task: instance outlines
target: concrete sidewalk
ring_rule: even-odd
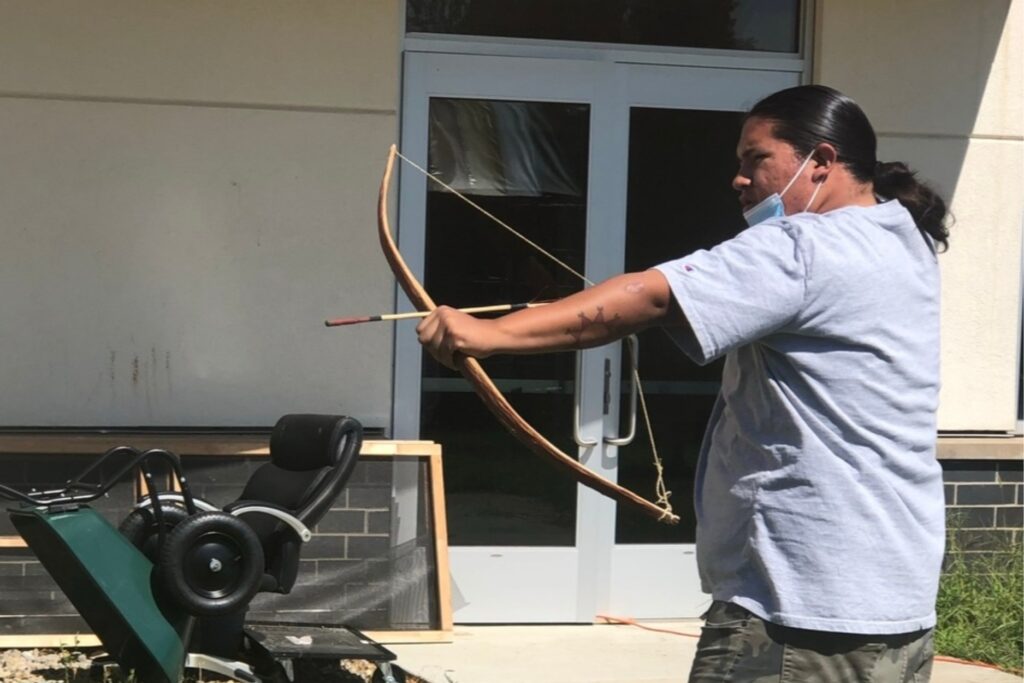
[[[387,645],[397,656],[397,665],[433,683],[678,683],[686,681],[700,630],[700,620],[642,622],[643,626],[676,632],[653,631],[629,625],[461,626],[455,626],[453,643]],[[1022,678],[995,670],[961,663],[936,661],[931,683],[1021,683]]]

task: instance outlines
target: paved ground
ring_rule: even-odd
[[[699,620],[646,622],[642,625],[674,632],[653,631],[627,625],[505,626],[456,626],[453,643],[433,644],[387,645],[397,656],[397,663],[406,670],[434,683],[679,683],[686,680],[700,628]],[[937,661],[931,683],[1021,683],[1022,678],[994,670],[965,664]]]

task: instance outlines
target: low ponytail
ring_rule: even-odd
[[[863,110],[849,97],[832,88],[819,85],[805,85],[782,90],[759,101],[747,114],[747,118],[762,118],[773,122],[773,136],[792,145],[801,156],[809,155],[820,142],[829,142],[837,151],[839,160],[860,183],[873,183],[875,193],[886,199],[896,199],[908,210],[921,232],[931,237],[944,250],[948,249],[947,207],[945,201],[931,188],[917,179],[915,173],[903,162],[881,163],[876,161],[877,139],[873,128]]]
[[[946,224],[947,210],[945,201],[930,187],[917,179],[915,172],[902,162],[877,162],[874,167],[874,176],[873,180],[875,193],[885,199],[896,199],[908,210],[920,230],[931,237],[941,247],[940,252],[948,249],[949,230]]]

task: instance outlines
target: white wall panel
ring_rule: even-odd
[[[879,132],[879,156],[884,160],[906,160],[949,199],[955,222],[951,229],[951,249],[940,257],[943,279],[942,387],[939,429],[958,431],[1011,431],[1016,423],[1021,301],[1021,236],[1024,213],[1024,13],[1021,0],[913,0],[897,3],[880,0],[850,3],[819,1],[815,81],[838,87],[861,103]]]
[[[375,197],[380,169],[396,125],[390,116],[61,101],[0,100],[0,125],[5,140],[0,175],[0,302],[0,343],[5,359],[0,365],[0,425],[267,425],[288,411],[343,411],[374,425],[387,425],[390,406],[391,328],[387,325],[326,329],[324,318],[390,310],[394,283],[375,242]]]
[[[816,69],[815,82],[831,84],[851,93],[868,112],[877,130],[936,135],[1021,135],[1024,130],[1024,91],[1021,72],[1024,67],[1024,3],[1016,0],[906,0],[899,2],[865,0],[859,2],[819,1]]]
[[[943,381],[939,419],[942,430],[1012,430],[1016,421],[1017,380],[1015,373],[1018,351],[1020,301],[1021,219],[1021,179],[1024,175],[1024,156],[1019,143],[986,139],[973,139],[964,147],[962,140],[946,139],[885,138],[880,145],[886,158],[904,159],[921,169],[941,168],[949,158],[963,158],[955,185],[943,185],[952,189],[954,218],[950,251],[939,258],[942,274],[942,333]]]
[[[323,327],[324,318],[390,310],[395,285],[376,244],[375,193],[386,152],[397,131],[400,3],[356,0],[96,0],[89,2],[0,0],[0,240],[0,344],[1,426],[267,426],[286,411],[336,411],[352,414],[372,426],[389,426],[392,330],[387,324],[335,330]]]
[[[85,3],[62,0],[0,0],[0,93],[244,103],[271,105],[340,107],[394,110],[397,92],[399,3],[389,0],[94,0]]]

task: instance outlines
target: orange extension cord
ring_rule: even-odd
[[[614,625],[627,625],[650,631],[695,638],[699,638],[699,634],[688,633],[669,629],[654,627],[639,623],[634,618],[613,616],[607,615],[599,614],[595,616],[599,623],[604,623]],[[1000,670],[997,666],[984,662],[972,660],[967,660],[945,656],[935,656],[934,660],[945,662],[991,669]]]
[[[620,617],[598,614],[595,618],[601,623],[605,623],[615,625],[629,625],[645,630],[695,638],[699,638],[700,634],[687,633],[670,629],[660,628],[645,625],[637,622],[635,619],[627,617]]]

